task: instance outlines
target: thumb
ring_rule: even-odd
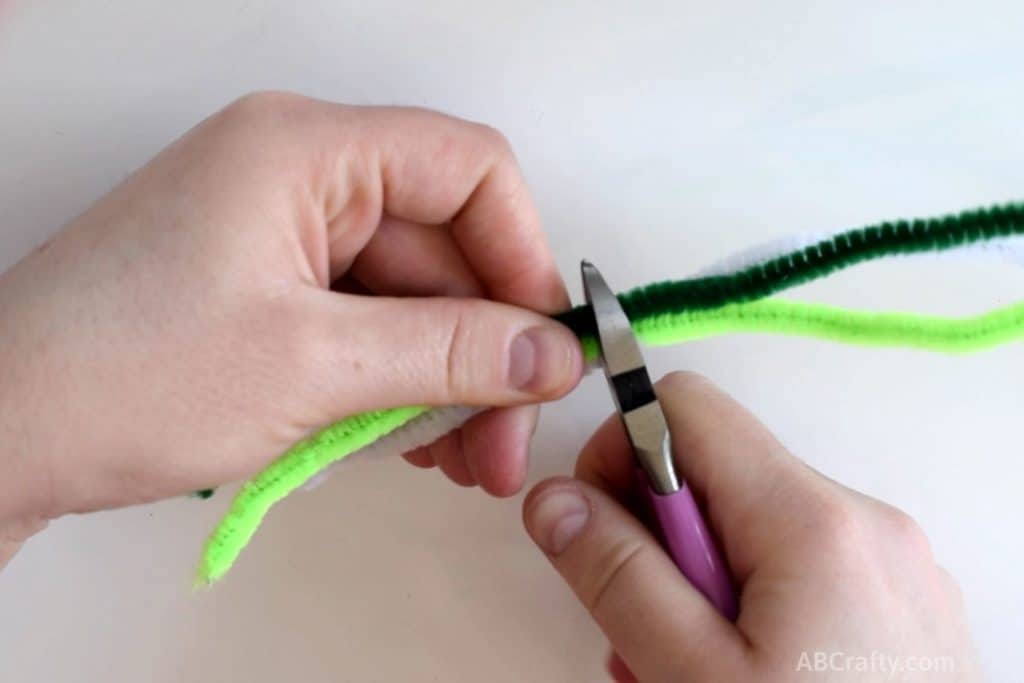
[[[313,334],[318,340],[312,354],[318,367],[310,368],[333,411],[341,409],[346,413],[404,405],[445,405],[504,406],[552,400],[570,391],[579,382],[584,364],[581,347],[573,331],[549,318],[522,308],[481,299],[359,297],[311,289],[303,318],[313,320]]]
[[[529,533],[601,627],[612,646],[636,677],[643,681],[708,680],[742,680],[743,643],[739,634],[687,580],[645,527],[608,495],[576,479],[558,478],[539,484],[524,501],[524,522]]]

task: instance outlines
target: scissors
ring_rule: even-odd
[[[638,342],[621,304],[595,266],[584,260],[581,265],[583,287],[587,303],[591,306],[596,324],[600,358],[616,407],[624,425],[639,468],[637,479],[648,500],[661,542],[683,575],[729,620],[735,620],[739,609],[728,570],[688,487],[675,468],[672,453],[671,437],[663,410],[654,392]]]

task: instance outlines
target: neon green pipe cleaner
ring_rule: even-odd
[[[823,305],[771,299],[747,303],[729,304],[715,309],[664,314],[639,321],[634,327],[640,340],[649,345],[666,345],[732,333],[766,333],[813,337],[866,346],[894,346],[950,353],[968,353],[1024,338],[1024,302],[968,318],[948,318],[907,313],[883,313],[849,310]],[[209,584],[223,577],[252,536],[270,507],[299,487],[321,469],[398,428],[424,412],[426,408],[414,407],[366,413],[342,420],[296,446],[245,485],[233,501],[230,510],[208,539],[197,574],[197,585]],[[582,340],[589,360],[596,357],[597,347],[593,337]]]
[[[648,345],[666,345],[731,333],[766,333],[812,337],[865,346],[894,346],[949,353],[975,352],[1024,338],[1024,301],[974,317],[948,318],[907,313],[854,311],[823,305],[764,298],[774,293],[873,258],[916,252],[947,250],[982,241],[1024,235],[1024,204],[1010,204],[943,217],[891,222],[844,232],[807,247],[778,255],[728,274],[645,286],[619,296],[639,338]],[[272,506],[328,466],[436,412],[423,407],[404,407],[355,415],[338,422],[292,447],[280,458],[242,486],[226,514],[207,540],[196,578],[197,585],[207,585],[225,576]],[[584,306],[557,317],[577,332],[589,360],[596,357],[592,316]]]

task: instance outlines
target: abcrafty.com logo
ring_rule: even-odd
[[[859,655],[838,651],[806,651],[801,653],[796,666],[796,671],[829,673],[840,672],[882,674],[894,677],[903,673],[952,673],[956,670],[954,657],[948,656],[893,656],[874,650],[868,655]]]

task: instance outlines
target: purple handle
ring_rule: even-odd
[[[655,517],[659,526],[664,546],[682,573],[718,610],[727,619],[734,622],[738,613],[738,606],[729,573],[715,542],[705,523],[688,486],[684,482],[679,491],[666,495],[660,495],[651,489],[641,471],[640,473]]]

